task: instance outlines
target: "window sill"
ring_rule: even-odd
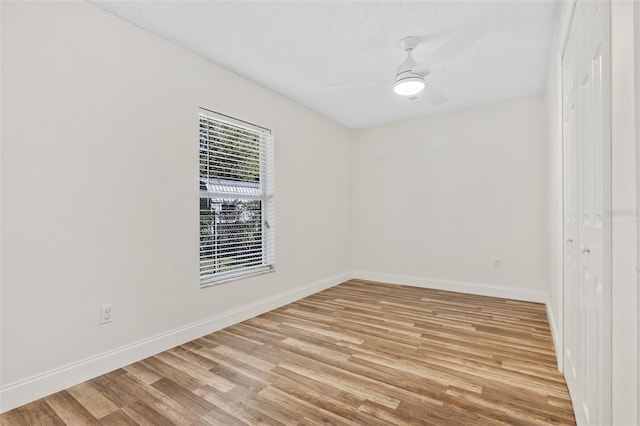
[[[256,268],[239,272],[231,272],[218,277],[211,277],[200,280],[200,288],[203,289],[235,281],[242,279],[264,274],[274,272],[275,268],[272,266],[263,266]]]

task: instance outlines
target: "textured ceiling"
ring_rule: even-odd
[[[555,1],[549,1],[235,1],[103,1],[93,0],[94,4],[135,24],[325,115],[351,128],[358,128],[539,93],[543,91],[554,23]],[[456,32],[478,25],[483,29],[480,39],[425,77],[427,82],[447,97],[447,102],[435,108],[424,96],[412,100],[396,95],[392,89],[396,69],[405,58],[397,41],[408,35],[419,36],[423,41],[413,53],[417,63],[428,62],[431,53]]]

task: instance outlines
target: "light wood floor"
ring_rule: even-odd
[[[387,425],[576,424],[564,379],[558,372],[544,305],[354,280],[94,379],[0,415],[0,425],[58,424],[81,425],[183,425],[334,424]]]

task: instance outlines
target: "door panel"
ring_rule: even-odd
[[[609,62],[609,2],[577,1],[567,45],[563,57],[563,148],[565,157],[563,174],[564,184],[564,220],[565,242],[564,257],[565,361],[567,368],[565,373],[578,423],[588,425],[610,424],[611,373],[610,369],[611,331],[611,280],[606,268],[606,260],[610,253],[610,217],[605,214],[610,208],[610,125],[609,121],[610,101],[608,66]]]
[[[565,339],[564,346],[565,351],[564,355],[565,375],[570,389],[576,387],[572,384],[577,380],[577,366],[572,357],[577,353],[577,344],[579,340],[576,334],[578,321],[577,312],[578,303],[577,296],[578,265],[577,260],[578,229],[577,222],[578,217],[577,206],[578,200],[577,177],[577,135],[576,112],[577,101],[575,77],[576,73],[576,32],[572,26],[563,57],[563,176],[564,251],[564,334]]]

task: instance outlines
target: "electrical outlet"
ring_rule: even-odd
[[[493,268],[496,269],[500,269],[501,267],[501,259],[498,258],[493,260]]]
[[[111,304],[107,305],[102,305],[100,308],[100,324],[112,323],[113,319],[113,306],[114,305]]]

